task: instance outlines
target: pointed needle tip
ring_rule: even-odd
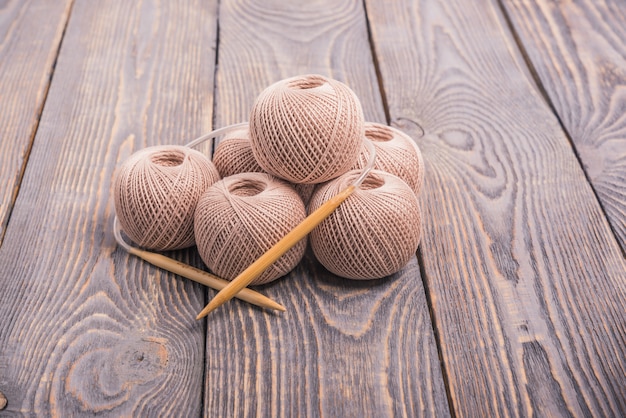
[[[205,310],[202,311],[196,316],[196,320],[199,320],[207,316],[209,312],[205,312]]]

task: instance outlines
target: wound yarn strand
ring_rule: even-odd
[[[396,272],[402,268],[416,252],[421,236],[421,217],[419,205],[416,195],[404,181],[393,175],[379,170],[373,170],[349,198],[311,232],[310,237],[311,246],[318,261],[330,271],[344,278],[365,280],[381,278]],[[338,194],[360,174],[355,170],[320,186],[311,198],[309,210],[313,211],[329,199]]]
[[[200,196],[208,187],[219,179],[219,174],[209,159],[201,153],[186,147],[170,145],[149,147],[137,152],[124,162],[117,172],[114,182],[114,199],[116,213],[123,229],[130,238],[141,247],[156,250],[172,250],[184,248],[194,245],[195,241],[193,233],[193,217],[196,204]]]
[[[264,172],[263,168],[259,165],[254,156],[250,142],[248,125],[226,134],[219,142],[215,149],[213,156],[213,161],[220,174],[224,178],[236,174],[247,172]]]
[[[371,122],[365,122],[365,139],[373,144],[378,153],[375,166],[374,168],[380,170],[393,174],[405,181],[418,196],[420,194],[424,177],[424,164],[422,154],[414,140],[404,133],[393,127]],[[367,148],[364,146],[353,169],[362,169],[369,159]]]
[[[206,265],[214,272],[225,279],[232,280],[283,237],[306,217],[306,210],[302,201],[291,185],[284,181],[263,173],[241,173],[226,178],[214,184],[200,198],[195,214],[195,234],[199,253]],[[251,284],[262,284],[275,280],[291,271],[300,261],[306,248],[306,240],[301,240],[260,275]]]
[[[336,177],[348,171],[355,162],[361,149],[362,140],[364,133],[364,120],[363,113],[359,100],[352,90],[343,83],[318,75],[305,75],[282,80],[266,88],[257,98],[251,112],[250,121],[250,136],[253,153],[258,163],[266,172],[295,183],[320,183]]]

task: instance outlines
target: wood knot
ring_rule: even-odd
[[[97,412],[112,410],[126,402],[130,398],[138,396],[144,389],[147,384],[163,377],[168,365],[168,341],[162,338],[134,336],[128,339],[121,339],[108,346],[98,347],[84,353],[74,361],[66,381],[66,391],[75,399],[79,401],[85,411]]]
[[[152,379],[161,373],[168,363],[168,354],[164,342],[154,338],[145,338],[128,344],[121,347],[114,360],[114,368],[120,376],[124,376],[126,381],[146,381]]]
[[[391,121],[391,126],[400,129],[413,138],[419,138],[424,137],[425,131],[421,125],[416,121],[410,118],[404,117],[398,117]]]

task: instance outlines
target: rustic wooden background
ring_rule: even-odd
[[[444,416],[624,416],[626,406],[626,4],[620,0],[362,0],[213,0],[158,1],[0,0],[0,409],[0,415],[77,416]],[[427,174],[422,200],[424,236],[417,255],[404,270],[391,277],[367,283],[337,279],[308,256],[288,277],[259,289],[286,306],[289,312],[276,315],[234,300],[201,322],[193,319],[215,292],[150,266],[116,247],[113,236],[111,180],[116,166],[137,149],[156,144],[183,144],[215,127],[246,120],[252,103],[260,91],[278,79],[305,73],[325,74],[349,84],[361,99],[367,119],[397,126],[412,136],[424,152]],[[169,255],[201,267],[194,249]]]

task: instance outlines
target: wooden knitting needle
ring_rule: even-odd
[[[131,246],[123,240],[119,231],[116,217],[114,228],[115,237],[117,241],[127,252],[136,256],[156,266],[211,288],[218,290],[224,289],[230,282],[199,269],[193,267],[163,255],[142,250]],[[261,294],[250,289],[243,289],[234,296],[240,299],[260,307],[282,311],[286,311],[284,306]]]
[[[156,266],[214,289],[221,290],[228,286],[230,282],[181,262],[163,255],[146,251],[132,247],[129,252]],[[261,294],[248,288],[244,288],[233,296],[260,307],[282,311],[286,311],[284,306]]]
[[[261,274],[273,263],[303,238],[332,213],[355,189],[356,185],[354,184],[349,186],[340,193],[327,201],[307,217],[284,237],[241,273],[214,297],[210,302],[198,315],[195,319],[201,319],[220,306],[229,300],[248,285],[253,280]]]

